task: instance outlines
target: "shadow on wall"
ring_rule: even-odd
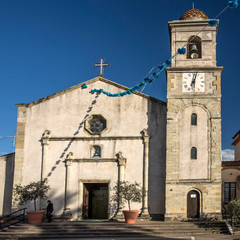
[[[6,215],[10,213],[11,213],[12,203],[13,182],[14,171],[15,153],[12,153],[5,156],[6,165],[5,172],[5,179],[4,186],[0,186],[3,187],[5,187],[4,188],[3,207],[2,205],[3,210],[1,214]]]
[[[67,203],[65,202],[67,201],[71,202],[77,199],[78,199],[78,191],[75,192],[66,196],[66,194],[58,194],[57,191],[50,190],[48,196],[48,197],[46,200],[46,208],[47,206],[47,200],[51,200],[54,206],[54,210],[53,215],[58,218],[64,218],[64,211],[66,211],[65,206],[66,208]],[[78,215],[79,210],[78,207],[74,207],[76,208],[68,209],[68,211],[71,211],[72,215]],[[75,206],[78,204],[74,204]],[[71,217],[70,215],[69,217]]]
[[[166,170],[166,110],[167,110],[165,102],[159,102],[151,100],[148,100],[148,131],[150,136],[149,151],[149,212],[154,215],[154,213],[159,213],[159,216],[155,216],[156,218],[162,219],[163,215],[165,212],[165,192]]]
[[[86,114],[83,119],[80,123],[77,130],[73,133],[73,137],[71,141],[70,140],[68,144],[61,154],[59,158],[60,159],[55,162],[55,166],[52,167],[51,171],[47,174],[47,178],[49,178],[55,170],[62,160],[63,160],[72,144],[74,141],[74,137],[78,135],[80,131],[83,127],[86,119],[90,116],[90,113],[92,110],[97,101],[96,99],[99,97],[100,93],[96,93],[95,99],[92,102],[90,106],[86,112]]]

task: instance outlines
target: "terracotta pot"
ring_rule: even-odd
[[[125,219],[125,222],[128,224],[135,224],[139,213],[139,210],[123,210],[124,215]]]
[[[42,222],[42,221],[45,211],[27,211],[28,221],[29,224],[41,224]]]

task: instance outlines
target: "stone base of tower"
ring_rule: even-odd
[[[221,184],[219,183],[206,182],[202,183],[192,183],[171,183],[166,185],[166,212],[164,218],[166,220],[179,220],[195,219],[222,220],[221,207]],[[196,205],[191,205],[194,200],[196,200]],[[195,212],[191,212],[195,207]]]

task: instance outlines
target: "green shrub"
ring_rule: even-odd
[[[143,188],[142,188],[140,184],[136,182],[132,183],[131,183],[127,181],[120,181],[118,185],[118,183],[113,187],[114,193],[112,197],[112,201],[115,201],[119,203],[120,204],[126,202],[127,202],[129,210],[131,210],[131,202],[136,202],[140,203],[144,194]]]
[[[34,209],[36,212],[36,202],[38,198],[46,198],[46,195],[48,191],[50,188],[47,184],[47,179],[45,179],[42,181],[32,182],[25,186],[17,185],[14,188],[14,199],[20,206],[23,205],[29,201],[34,201]]]
[[[239,221],[240,219],[240,200],[233,200],[229,202],[227,206],[227,209],[231,216],[233,218]]]

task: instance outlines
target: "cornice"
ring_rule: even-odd
[[[182,27],[192,27],[197,28],[195,27],[200,27],[200,28],[204,26],[204,31],[211,31],[218,30],[218,23],[216,26],[212,27],[210,27],[208,23],[209,23],[210,19],[205,19],[207,20],[177,20],[169,21],[168,24],[168,28],[170,29]]]
[[[99,136],[96,136],[92,137],[51,137],[50,136],[49,141],[96,141],[113,140],[141,140],[144,138],[141,136],[104,136],[106,137]]]
[[[170,67],[166,68],[166,72],[182,72],[191,71],[195,72],[200,70],[203,71],[210,71],[208,72],[213,71],[221,71],[222,73],[223,67],[221,66],[212,66],[208,67],[210,66],[202,67],[193,66],[191,67],[188,66],[184,67]]]
[[[169,94],[167,95],[167,99],[194,99],[192,98],[197,99],[205,99],[212,98],[216,99],[219,98],[219,100],[220,100],[222,96],[221,94],[216,94],[218,95],[214,94],[209,95],[199,94],[186,93],[182,94],[184,93],[180,93],[178,94]]]
[[[100,163],[105,162],[114,162],[112,163],[118,162],[118,160],[114,158],[78,158],[74,159],[66,159],[66,161],[68,161],[80,163],[97,163],[102,162]]]

